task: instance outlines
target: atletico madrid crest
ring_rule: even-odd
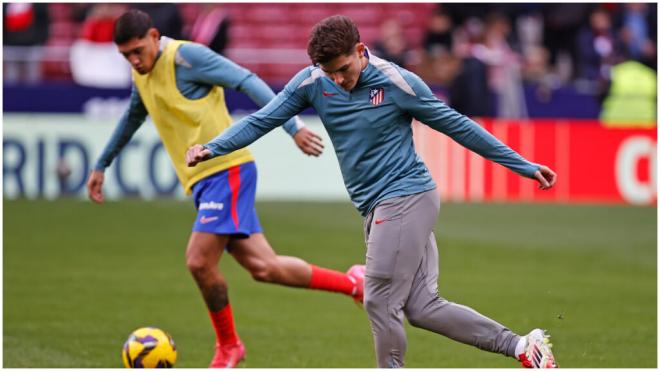
[[[369,97],[370,101],[373,105],[377,105],[381,103],[384,99],[384,89],[382,88],[374,88],[370,90]]]

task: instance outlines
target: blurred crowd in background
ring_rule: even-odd
[[[646,105],[634,109],[645,111],[644,120],[655,122],[655,108],[657,56],[657,3],[513,3],[461,4],[405,3],[367,4],[347,3],[317,4],[313,3],[291,4],[264,3],[200,4],[187,3],[107,4],[4,3],[3,8],[3,60],[4,84],[32,84],[53,81],[75,81],[80,84],[116,87],[130,84],[130,73],[112,44],[113,20],[130,7],[138,8],[152,15],[156,26],[163,35],[200,42],[255,72],[271,84],[281,86],[299,70],[310,63],[305,50],[308,36],[313,24],[328,16],[340,13],[351,17],[359,26],[362,39],[373,53],[416,72],[462,113],[474,116],[528,118],[525,89],[532,89],[534,100],[549,101],[554,90],[568,88],[593,96],[603,110],[617,105],[612,96],[619,94],[620,107],[634,93],[636,102],[647,101]]]

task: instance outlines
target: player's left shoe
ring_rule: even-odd
[[[235,368],[237,364],[245,359],[246,350],[244,344],[240,341],[236,344],[220,345],[216,345],[216,352],[214,357],[209,367],[210,368]]]
[[[549,340],[549,336],[541,329],[534,329],[524,337],[525,344],[523,353],[517,355],[518,360],[519,360],[524,368],[558,368],[558,367],[551,349],[552,345]]]
[[[365,265],[352,265],[346,273],[349,278],[355,285],[353,291],[351,295],[356,303],[360,306],[363,302],[364,296],[364,287]]]

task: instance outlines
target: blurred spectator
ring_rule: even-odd
[[[473,44],[470,48],[470,54],[486,65],[488,69],[488,84],[497,97],[497,108],[496,112],[498,117],[515,118],[522,118],[527,117],[527,112],[521,76],[521,56],[511,48],[508,40],[511,32],[511,26],[508,18],[498,13],[491,13],[487,19],[482,42]]]
[[[442,11],[435,11],[432,16],[427,30],[424,37],[423,45],[425,50],[430,56],[435,57],[443,55],[451,52],[453,45],[452,26],[453,26],[451,18],[447,14]]]
[[[183,21],[177,5],[173,3],[141,3],[139,4],[135,4],[133,7],[142,11],[150,15],[154,23],[154,27],[158,29],[162,35],[175,39],[183,39]]]
[[[518,35],[516,39],[519,46],[519,51],[524,54],[528,53],[530,49],[534,49],[542,45],[543,31],[543,19],[541,13],[535,9],[531,8],[529,13],[523,14],[517,18],[515,25],[514,23],[515,28],[514,33]]]
[[[436,83],[445,85],[450,83],[456,75],[460,66],[460,61],[453,53],[453,23],[450,17],[440,7],[433,13],[424,36],[423,47],[421,54],[420,64],[416,70],[424,80],[432,83]]]
[[[509,118],[524,118],[528,117],[523,87],[521,73],[522,56],[512,48],[511,42],[515,39],[511,37],[512,30],[510,20],[501,13],[492,13],[487,19],[485,34],[485,50],[482,58],[490,68],[489,78],[491,87],[497,96],[497,116]]]
[[[654,29],[657,19],[656,11],[651,11],[650,7],[656,4],[636,3],[622,4],[623,9],[618,15],[617,22],[620,26],[619,32],[620,50],[625,58],[639,61],[655,69],[656,61],[656,42],[652,38],[652,33],[655,34]]]
[[[3,6],[3,13],[4,29],[3,31],[4,45],[21,46],[43,45],[46,41],[48,37],[48,29],[49,21],[47,4],[39,3],[5,3]]]
[[[71,47],[70,58],[71,70],[74,81],[80,85],[103,88],[122,88],[130,86],[131,77],[129,65],[118,51],[113,42],[114,20],[126,11],[126,6],[118,3],[111,3],[107,4],[99,3],[89,9],[87,17],[82,26],[81,38],[75,41]]]
[[[550,63],[550,53],[547,48],[543,46],[543,17],[541,13],[542,4],[529,4],[528,13],[521,15],[517,20],[516,28],[519,36],[520,46],[523,58],[522,73],[522,78],[524,82],[533,86],[535,94],[534,98],[540,102],[549,102],[552,97],[552,91],[557,88],[561,83],[559,76],[554,70]]]
[[[576,68],[577,52],[575,42],[575,38],[578,31],[585,23],[590,11],[596,6],[595,4],[575,3],[553,3],[544,5],[542,12],[544,17],[543,40],[543,44],[548,50],[550,54],[550,64],[555,67],[559,76],[563,82],[567,82],[574,77]]]
[[[94,5],[88,9],[87,14],[82,25],[81,37],[86,40],[99,43],[108,43],[113,41],[114,20],[121,15],[126,9],[125,5],[117,4],[104,4],[102,3]]]
[[[456,3],[451,2],[447,3],[442,3],[441,7],[450,17],[453,23],[457,25],[465,24],[475,19],[483,22],[483,17],[491,12],[492,3],[472,4]]]
[[[492,93],[488,85],[487,76],[487,70],[485,64],[473,57],[468,57],[462,60],[460,71],[449,87],[449,94],[451,107],[470,117],[491,117],[495,116],[492,101]]]
[[[524,82],[532,85],[535,93],[534,97],[537,101],[546,103],[551,100],[553,90],[558,88],[561,83],[557,75],[552,72],[549,62],[550,60],[548,50],[540,45],[535,45],[527,48],[522,69],[522,77]]]
[[[32,83],[38,82],[41,78],[41,62],[42,50],[39,46],[45,45],[49,35],[49,26],[48,5],[43,3],[3,3],[3,62],[4,82],[11,82],[24,81]]]
[[[492,102],[493,94],[488,83],[488,72],[486,64],[474,55],[475,47],[483,45],[484,33],[484,24],[477,18],[470,18],[456,31],[456,43],[455,48],[457,55],[461,60],[458,74],[449,86],[450,105],[455,109],[470,117],[493,117],[495,113]]]
[[[627,61],[612,67],[612,82],[609,90],[609,94],[604,100],[600,118],[604,125],[612,127],[651,127],[656,126],[656,111],[657,77],[654,70],[636,61]]]
[[[525,60],[525,64],[523,67],[523,76],[525,81],[533,83],[542,83],[550,75],[549,66],[549,52],[541,46],[534,46],[529,48]]]
[[[386,60],[388,60],[402,67],[407,66],[407,56],[408,46],[399,22],[394,19],[387,19],[381,26],[381,31],[379,40],[374,43],[373,50],[374,54]]]
[[[581,29],[577,36],[577,56],[578,78],[583,81],[577,81],[583,85],[585,90],[595,95],[601,103],[609,85],[611,69],[612,65],[620,59],[615,48],[616,42],[610,15],[607,11],[601,8],[595,8],[589,16],[589,25]]]
[[[216,4],[204,4],[199,15],[193,24],[189,39],[192,41],[206,45],[211,49],[219,54],[223,54],[228,42],[228,29],[230,25],[230,20],[227,13],[223,10],[221,6]]]

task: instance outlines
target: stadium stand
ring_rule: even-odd
[[[219,3],[229,26],[223,32],[223,54],[256,73],[277,89],[302,68],[310,63],[306,50],[308,36],[314,24],[328,16],[342,14],[351,17],[359,26],[362,40],[374,51],[377,41],[383,41],[383,24],[393,20],[399,25],[405,38],[404,67],[418,74],[439,94],[447,97],[450,104],[459,103],[461,95],[454,93],[469,69],[482,71],[480,95],[486,88],[495,101],[513,101],[512,109],[504,109],[494,103],[489,115],[506,116],[508,111],[522,117],[572,117],[597,118],[611,85],[610,68],[628,60],[636,60],[657,73],[657,4],[617,4],[577,3],[565,4],[515,3],[462,4],[414,3]],[[27,53],[19,46],[3,44],[5,78],[8,64],[36,64],[41,66],[38,83],[65,82],[71,83],[70,50],[74,42],[83,36],[85,18],[94,4],[76,3],[48,3],[48,37],[38,53]],[[586,77],[581,72],[585,63],[584,53],[578,53],[578,35],[587,32],[590,16],[599,11],[610,17],[611,29],[607,36],[607,53],[603,55],[603,41],[597,37],[583,38],[595,51],[587,55],[602,73],[596,77]],[[168,7],[169,14],[176,18],[177,31],[183,38],[190,39],[194,25],[209,4],[181,3]],[[450,25],[448,34],[434,34],[433,21],[447,17]],[[18,89],[35,83],[34,79],[19,80],[6,78],[4,83]],[[503,63],[498,54],[506,53],[508,62]],[[512,79],[503,84],[502,76]],[[505,85],[511,87],[508,91],[501,89]]]
[[[296,58],[283,61],[276,56],[279,50],[298,49],[303,51],[306,47],[307,38],[314,24],[325,17],[338,13],[347,15],[355,20],[360,26],[363,40],[368,43],[378,39],[381,19],[397,18],[404,28],[410,46],[416,47],[420,45],[427,22],[422,22],[434,8],[436,4],[370,4],[368,8],[361,4],[317,4],[311,3],[297,4],[232,3],[223,5],[231,18],[230,39],[227,55],[270,81],[284,81],[301,68],[309,63],[305,53],[294,53]],[[73,15],[76,11],[74,3],[50,3],[49,7],[50,23],[50,36],[45,46],[42,64],[43,76],[44,80],[71,80],[71,74],[68,59],[68,49],[80,35],[82,23]],[[201,5],[192,3],[177,4],[184,23],[184,35],[188,32],[199,14]],[[255,61],[251,58],[257,54],[262,54]],[[252,49],[259,49],[262,53],[255,53]],[[283,53],[290,58],[293,53]]]

